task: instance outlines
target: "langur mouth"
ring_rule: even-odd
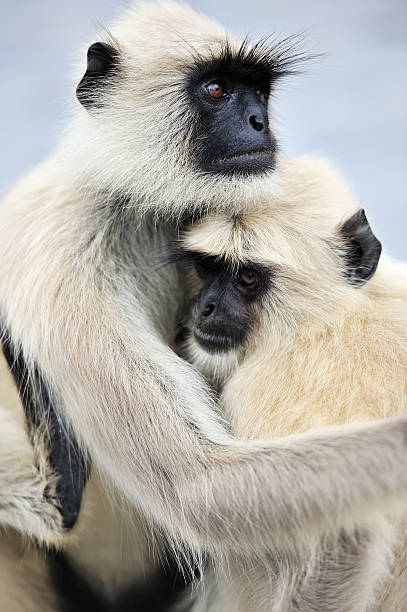
[[[235,154],[220,158],[217,162],[233,161],[243,159],[250,159],[255,158],[261,156],[274,156],[275,152],[275,148],[263,148],[261,149],[257,149],[241,152],[235,153]]]
[[[232,349],[233,349],[235,344],[230,336],[204,332],[199,329],[194,329],[193,334],[194,337],[200,346],[208,352],[213,353],[227,352]]]
[[[261,149],[255,149],[247,151],[238,152],[231,155],[214,160],[211,165],[211,172],[229,175],[233,174],[249,176],[268,172],[274,170],[276,165],[275,154],[276,152],[274,148],[263,148]]]

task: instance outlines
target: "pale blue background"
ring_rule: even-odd
[[[407,210],[407,0],[234,0],[192,0],[192,5],[217,18],[237,33],[266,34],[273,31],[284,35],[306,30],[308,48],[328,54],[307,68],[306,74],[292,78],[280,85],[276,103],[280,140],[290,156],[310,152],[331,157],[342,167],[368,210],[376,231],[386,249],[396,256],[407,259],[405,232]],[[108,24],[122,3],[111,0],[71,0],[64,2],[45,0],[0,0],[0,131],[1,135],[0,192],[4,191],[21,173],[43,158],[57,141],[65,120],[66,100],[74,94],[69,78],[76,48],[93,33],[99,24]]]

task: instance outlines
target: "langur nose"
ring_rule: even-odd
[[[259,121],[258,120],[256,115],[251,115],[249,118],[249,122],[252,128],[257,131],[262,131],[264,127],[264,126],[263,122]]]
[[[215,309],[215,304],[213,303],[209,303],[204,305],[201,311],[201,317],[204,318],[208,318],[214,313]]]

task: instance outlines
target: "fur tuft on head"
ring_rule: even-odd
[[[272,83],[278,78],[298,73],[304,63],[313,57],[300,49],[303,42],[302,37],[298,35],[294,35],[279,39],[272,35],[263,38],[253,44],[247,36],[239,46],[234,44],[227,38],[219,48],[209,49],[204,54],[197,52],[195,58],[195,64],[197,68],[204,67],[209,60],[214,67],[221,67],[228,66],[232,69],[236,66],[253,70],[257,70],[268,74]]]

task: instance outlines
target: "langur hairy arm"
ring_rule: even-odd
[[[177,540],[186,541],[192,548],[211,551],[248,550],[258,547],[268,548],[279,542],[294,543],[304,529],[317,534],[358,517],[404,494],[407,486],[407,472],[405,465],[407,422],[404,418],[364,425],[354,425],[264,442],[241,442],[231,439],[217,422],[211,398],[197,373],[164,345],[152,328],[142,324],[131,333],[119,316],[120,307],[109,308],[77,321],[74,346],[70,334],[56,333],[54,342],[47,347],[47,355],[41,366],[63,400],[62,408],[75,432],[99,469],[115,482],[126,496],[166,529]],[[104,298],[99,296],[98,310]]]
[[[407,421],[402,418],[375,424],[350,426],[267,442],[238,442],[229,436],[217,418],[214,401],[199,374],[172,351],[154,324],[153,306],[160,300],[156,293],[150,300],[136,279],[144,264],[134,258],[149,251],[138,243],[131,249],[132,225],[125,225],[126,234],[103,230],[103,217],[90,220],[83,200],[69,202],[65,191],[56,203],[45,191],[34,197],[30,194],[31,184],[27,181],[6,196],[1,221],[0,259],[1,263],[0,288],[2,320],[17,354],[21,349],[27,368],[37,369],[58,400],[56,408],[72,429],[75,437],[97,467],[128,498],[178,542],[183,541],[194,549],[224,552],[270,548],[286,540],[293,545],[304,530],[317,534],[355,518],[403,497],[407,486],[407,472],[405,468]],[[145,282],[151,286],[165,282],[148,274]],[[37,238],[38,218],[46,228]],[[48,181],[54,180],[48,165],[44,167]],[[89,235],[95,227],[97,240]],[[101,233],[109,248],[100,240]],[[32,178],[37,185],[37,173]]]

